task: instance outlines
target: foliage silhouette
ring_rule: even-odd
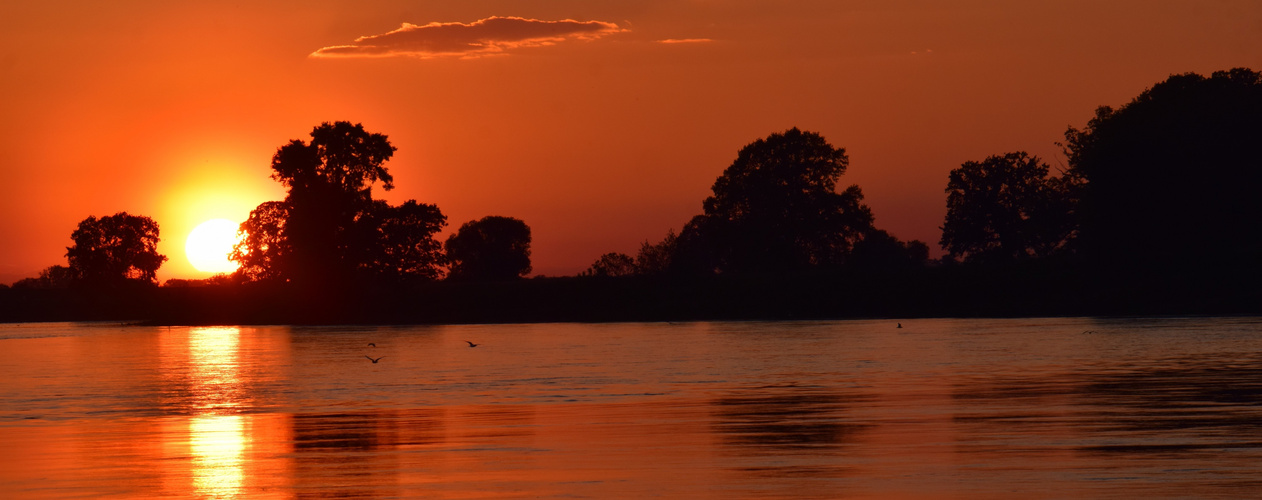
[[[646,275],[658,275],[667,273],[672,269],[673,257],[678,250],[678,238],[674,231],[670,230],[661,242],[652,244],[647,241],[643,243],[634,260],[634,266],[637,274]]]
[[[168,258],[156,252],[156,245],[160,241],[158,224],[150,217],[130,215],[124,211],[99,218],[91,216],[81,221],[71,236],[74,244],[66,249],[70,274],[78,281],[91,285],[104,285],[138,281],[156,284],[156,271]]]
[[[925,267],[929,260],[929,248],[927,244],[918,240],[903,242],[883,230],[873,228],[862,239],[854,244],[853,248],[848,258],[847,264],[852,267],[873,270],[880,270],[917,269]]]
[[[291,245],[284,232],[290,209],[289,203],[281,201],[271,201],[262,203],[252,211],[248,219],[241,224],[239,231],[243,237],[230,254],[229,259],[239,263],[240,267],[237,272],[247,279],[252,281],[279,280],[290,273],[284,268],[290,264],[288,258],[291,253]]]
[[[441,245],[433,238],[446,224],[446,218],[436,206],[410,200],[396,207],[372,198],[372,186],[379,181],[385,190],[393,189],[393,178],[384,165],[396,151],[385,135],[366,132],[360,124],[326,122],[313,129],[310,142],[294,140],[278,149],[272,160],[273,178],[289,188],[285,200],[261,203],[241,226],[244,237],[229,257],[241,264],[239,274],[252,281],[287,281],[324,288],[368,280],[398,280],[437,279],[442,273]]]
[[[785,272],[840,265],[853,245],[873,226],[871,210],[862,203],[863,195],[857,185],[836,193],[836,183],[849,164],[843,148],[834,148],[820,134],[793,129],[757,140],[741,149],[736,159],[714,183],[711,196],[704,200],[704,213],[691,219],[679,237],[679,264],[701,273]]]
[[[1080,239],[1083,256],[1101,272],[1119,272],[1127,275],[1180,272],[1211,275],[1236,269],[1258,270],[1262,250],[1262,158],[1259,148],[1262,143],[1262,75],[1249,69],[1240,68],[1213,73],[1209,78],[1193,73],[1175,75],[1153,86],[1120,108],[1100,107],[1084,129],[1069,128],[1064,146],[1072,168],[1088,181],[1082,193]]]
[[[497,281],[514,279],[525,276],[531,271],[530,252],[531,230],[522,220],[501,216],[488,216],[476,221],[467,222],[446,240],[445,246],[450,268],[449,279],[469,281]]]
[[[612,252],[604,254],[600,257],[586,270],[579,275],[582,276],[613,277],[620,277],[629,276],[637,274],[637,269],[635,259],[628,255],[622,253]]]
[[[391,206],[377,199],[362,215],[353,228],[361,233],[354,238],[364,243],[355,249],[362,251],[354,260],[360,263],[362,270],[382,280],[432,280],[440,278],[445,260],[442,246],[434,237],[446,224],[446,218],[436,205],[419,203],[411,199],[398,206]]]
[[[73,285],[75,278],[69,267],[59,265],[55,265],[41,270],[37,278],[25,278],[14,283],[13,287],[23,289],[66,289]]]
[[[1057,178],[1048,178],[1048,166],[1026,152],[1014,152],[989,157],[980,162],[970,161],[951,171],[947,188],[947,210],[940,243],[952,258],[959,258],[969,262],[1008,262],[1054,255],[1067,247],[1076,230],[1075,211],[1077,193],[1081,188],[1081,180],[1071,173]]]

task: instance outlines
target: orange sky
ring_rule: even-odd
[[[170,257],[158,278],[204,277],[185,260],[182,243],[196,224],[215,217],[243,220],[258,202],[283,198],[281,186],[268,178],[271,153],[323,121],[348,120],[389,136],[398,151],[388,166],[398,187],[383,197],[395,203],[411,198],[439,205],[452,227],[488,215],[514,215],[532,226],[535,274],[574,274],[608,251],[634,252],[643,240],[657,240],[698,213],[712,183],[745,143],[794,126],[820,133],[850,154],[851,166],[841,185],[860,184],[881,228],[936,245],[945,208],[946,173],[964,161],[1015,150],[1028,150],[1055,165],[1064,160],[1054,144],[1068,125],[1082,126],[1098,104],[1120,105],[1173,72],[1208,72],[1242,65],[1262,70],[1262,3],[1254,1],[809,1],[505,1],[255,2],[3,2],[0,9],[0,220],[0,282],[8,283],[64,261],[70,234],[80,219],[123,211],[154,217],[162,227],[161,251]],[[496,16],[572,23],[483,21]],[[470,49],[462,36],[485,41]],[[464,23],[431,30],[430,23]]]

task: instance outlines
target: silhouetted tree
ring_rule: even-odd
[[[531,271],[530,254],[531,230],[523,221],[511,217],[489,216],[476,221],[470,221],[461,226],[457,232],[449,237],[445,244],[451,279],[485,281],[513,279],[524,276]]]
[[[81,221],[71,236],[74,245],[66,249],[70,272],[77,280],[94,285],[124,282],[130,280],[156,283],[156,271],[168,258],[156,252],[156,245],[160,241],[158,224],[147,216],[132,216],[124,211],[99,218],[91,216]]]
[[[59,265],[53,265],[40,271],[38,278],[25,278],[14,283],[13,288],[44,289],[62,289],[70,287],[75,279],[74,275],[68,267]]]
[[[290,208],[287,202],[280,201],[263,202],[252,211],[248,219],[240,225],[239,233],[242,237],[229,256],[230,260],[238,262],[240,266],[237,272],[250,281],[278,280],[287,275],[288,256],[291,254],[290,243],[286,237],[285,230]]]
[[[862,202],[862,191],[855,185],[837,193],[835,184],[849,163],[844,149],[831,146],[821,135],[793,129],[758,140],[741,149],[737,158],[716,181],[712,188],[713,194],[704,201],[704,213],[690,221],[680,236],[678,256],[681,264],[703,272],[778,272],[839,265],[853,246],[872,226],[872,213]]]
[[[367,279],[380,280],[435,279],[441,275],[443,260],[441,246],[433,237],[446,225],[446,218],[436,206],[409,200],[396,208],[371,197],[372,185],[380,180],[384,189],[393,189],[393,179],[384,165],[395,150],[385,135],[366,132],[360,124],[340,122],[321,124],[312,131],[310,143],[296,139],[278,149],[272,160],[273,177],[289,189],[284,201],[262,203],[240,227],[245,236],[229,257],[241,264],[240,274],[251,280],[277,280],[329,286]]]
[[[1077,191],[1080,185],[1072,174],[1055,179],[1048,177],[1049,168],[1036,157],[1022,151],[989,157],[980,162],[969,161],[951,171],[947,188],[947,210],[940,244],[952,257],[975,262],[1002,262],[1047,257],[1064,249],[1077,229],[1074,217]]]
[[[445,261],[442,245],[434,237],[446,224],[446,218],[436,205],[419,203],[411,199],[398,206],[390,206],[386,202],[378,200],[355,223],[355,229],[361,232],[356,238],[365,244],[359,248],[363,253],[356,260],[364,271],[383,279],[416,279],[431,280],[441,278]]]
[[[1184,269],[1194,274],[1238,268],[1258,269],[1262,250],[1262,158],[1262,75],[1249,69],[1240,68],[1213,73],[1209,78],[1192,73],[1171,76],[1120,108],[1100,107],[1082,131],[1071,127],[1066,133],[1066,150],[1072,168],[1088,181],[1082,194],[1080,240],[1084,256],[1104,269],[1150,274],[1157,269]]]
[[[352,228],[359,214],[371,204],[371,185],[380,179],[385,190],[393,189],[392,178],[383,165],[396,151],[385,135],[366,132],[360,124],[353,125],[348,122],[323,123],[312,131],[310,143],[294,140],[278,149],[272,160],[273,177],[290,189],[285,201],[289,205],[284,234],[289,244],[291,267],[285,270],[291,279],[310,282],[343,281],[350,277],[357,263],[346,254],[363,243],[354,239]]]
[[[678,250],[678,238],[674,231],[670,230],[661,242],[652,244],[647,241],[643,243],[634,260],[634,267],[637,274],[649,275],[666,273],[671,269],[673,256]]]
[[[636,274],[636,267],[635,260],[631,257],[623,253],[611,252],[603,255],[594,262],[587,270],[579,275],[584,276],[609,277],[617,277],[630,276]]]
[[[927,244],[918,240],[913,240],[906,242],[901,241],[884,230],[872,229],[859,241],[855,243],[846,263],[856,268],[885,270],[894,269],[910,269],[923,267],[929,263],[929,249]]]

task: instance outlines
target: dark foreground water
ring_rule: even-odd
[[[393,327],[136,327],[101,324],[0,325],[0,498],[645,498],[1152,498],[1252,497],[1262,492],[1262,318],[1093,320],[1093,319],[931,320],[885,321],[501,325]]]

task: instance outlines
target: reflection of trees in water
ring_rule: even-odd
[[[771,452],[834,447],[853,441],[853,434],[866,426],[847,419],[843,414],[846,406],[855,402],[857,398],[828,391],[827,389],[791,386],[770,386],[751,389],[732,396],[712,400],[717,420],[713,425],[715,431],[723,437],[726,444],[738,448],[764,448]]]
[[[295,483],[298,492],[311,491],[330,498],[407,497],[409,492],[401,490],[405,485],[431,482],[465,472],[461,460],[485,455],[495,449],[510,454],[532,440],[534,433],[534,411],[506,404],[458,408],[360,411],[355,412],[294,414],[292,418]]]
[[[295,414],[292,419],[295,460],[295,485],[300,493],[305,490],[318,491],[323,497],[348,498],[399,496],[397,479],[401,469],[400,454],[406,447],[434,445],[445,442],[446,431],[443,412],[436,410],[411,410],[407,411],[371,411],[324,414]]]
[[[1212,355],[1191,356],[1153,360],[1148,362],[1110,365],[1105,369],[1084,369],[1072,372],[1058,372],[959,385],[953,395],[966,409],[955,417],[956,422],[984,434],[999,425],[1037,434],[1061,433],[1079,435],[1074,447],[1083,451],[1156,453],[1175,451],[1262,448],[1262,354],[1219,353]]]

